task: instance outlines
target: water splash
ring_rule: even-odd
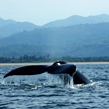
[[[54,74],[49,74],[45,72],[45,73],[38,75],[36,75],[32,76],[34,75],[30,76],[14,76],[8,77],[4,79],[3,78],[2,84],[9,85],[20,85],[25,84],[38,86],[42,87],[47,86],[52,86],[50,85],[55,86],[59,87],[57,86],[62,87],[71,87],[69,88],[73,87],[73,78],[71,77],[67,74],[60,74],[52,75]]]
[[[48,83],[51,84],[56,84],[60,86],[61,87],[71,87],[69,88],[73,87],[73,78],[67,74],[55,74],[57,75],[48,74]]]

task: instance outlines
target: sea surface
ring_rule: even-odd
[[[89,79],[93,82],[92,83],[85,85],[73,85],[73,83],[72,78],[69,78],[70,82],[70,84],[65,85],[63,84],[63,80],[59,78],[59,75],[53,75],[49,74],[46,72],[42,74],[29,76],[11,76],[4,79],[3,76],[10,71],[14,69],[25,65],[0,65],[0,109],[109,109],[109,64],[77,64],[77,69]]]

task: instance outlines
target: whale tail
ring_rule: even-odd
[[[77,70],[76,71],[76,66],[72,64],[66,64],[68,63],[61,61],[57,61],[59,62],[56,62],[52,65],[51,66],[47,65],[34,65],[21,67],[11,71],[4,76],[4,78],[9,77],[7,76],[20,75],[35,75],[40,74],[46,72],[50,73],[51,74],[70,74],[68,75],[73,76],[74,85],[75,84],[84,84],[82,83],[87,84],[91,82],[83,75]]]
[[[21,67],[11,71],[4,76],[4,78],[9,77],[7,76],[20,75],[35,75],[40,74],[46,72],[46,68],[49,66],[45,65],[33,65],[31,66],[27,66]]]
[[[90,82],[90,80],[88,79],[82,74],[77,70],[73,75],[73,83],[76,84],[89,84]]]

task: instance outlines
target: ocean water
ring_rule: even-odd
[[[44,74],[28,76],[15,76],[7,77],[5,80],[3,77],[5,74],[14,69],[25,65],[1,65],[0,68],[0,109],[109,109],[109,64],[77,64],[77,67],[79,71],[85,75],[86,75],[86,77],[92,81],[92,83],[85,85],[73,85],[73,83],[72,78],[69,77],[70,84],[64,85],[62,79],[59,78],[59,75],[54,75],[48,74],[46,71]],[[64,78],[65,74],[63,77]]]

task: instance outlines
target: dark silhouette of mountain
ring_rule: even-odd
[[[26,31],[30,31],[36,28],[39,28],[39,26],[37,26],[31,23],[27,22],[19,22],[15,23],[9,24],[5,26],[0,28],[0,37],[6,37],[19,32]]]
[[[41,46],[29,45],[25,44],[22,44],[18,45],[9,45],[4,47],[0,47],[0,57],[14,57],[12,56],[19,58],[21,56],[27,55],[32,56],[34,55],[38,57],[43,56],[41,57],[49,55],[51,57],[62,57],[66,56],[70,57],[68,56],[77,57],[96,57],[105,56],[109,56],[109,46],[108,46],[104,44],[95,44],[89,45],[91,44],[86,45],[78,46],[80,47],[76,47],[70,46],[72,47],[66,46]]]
[[[76,15],[74,15],[68,18],[64,19],[62,19],[50,22],[42,26],[47,28],[56,27],[62,27],[74,25],[81,24],[94,24],[104,22],[109,22],[109,15],[103,14],[99,15],[93,16],[84,17]]]
[[[103,22],[109,22],[109,15],[103,14],[102,15],[98,15],[94,16],[84,17],[75,15],[65,19],[58,20],[51,22],[48,23],[42,26],[38,26],[28,22],[17,22],[13,20],[2,20],[4,19],[0,18],[0,38],[6,37],[16,33],[26,31],[24,30],[29,31],[30,31],[36,28],[48,28],[59,27],[63,27],[75,25],[84,24],[95,24]]]
[[[108,52],[109,46],[109,23],[100,23],[98,24],[84,24],[69,26],[65,27],[49,28],[41,28],[35,29],[31,31],[25,31],[18,33],[12,35],[8,37],[0,39],[0,56],[6,55],[7,56],[11,56],[15,55],[16,56],[20,56],[25,54],[29,55],[27,54],[35,55],[33,54],[39,55],[50,54],[50,56],[66,56],[68,55],[77,57],[78,56],[85,56],[83,57],[90,56],[108,56],[109,54],[109,50]],[[27,47],[25,46],[25,47],[22,45],[28,45]]]
[[[13,20],[4,20],[0,18],[0,39],[2,37],[6,37],[16,33],[21,32],[27,30],[25,31],[30,31],[36,28],[37,28],[41,27],[28,22],[17,22]]]
[[[104,41],[102,40],[107,40],[108,42],[109,36],[109,23],[101,23],[97,24],[84,24],[72,26],[56,28],[45,28],[35,29],[31,31],[25,31],[18,33],[12,35],[8,37],[0,39],[0,46],[5,46],[15,44],[21,44],[38,45],[54,45],[52,46],[60,45],[58,46],[63,45],[61,46],[65,45],[65,46],[69,44],[69,45],[74,44],[72,45],[76,45],[76,43],[86,44],[93,43],[100,43]],[[89,41],[90,39],[90,43]]]
[[[0,19],[0,27],[7,26],[5,25],[16,23],[16,21],[12,20],[5,20],[1,18]]]

